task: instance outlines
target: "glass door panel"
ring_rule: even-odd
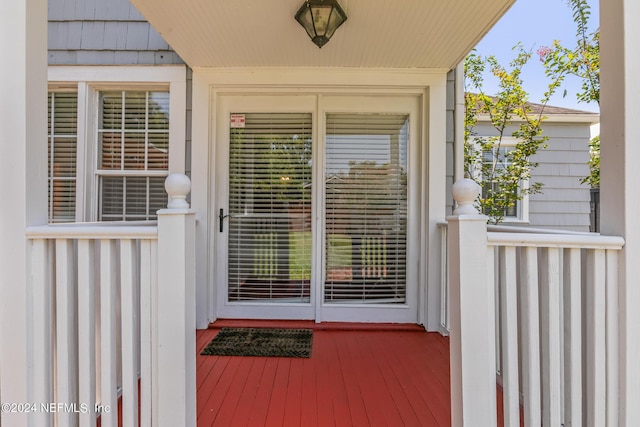
[[[310,297],[312,246],[312,115],[308,113],[232,113],[230,118],[228,244],[228,302],[278,302],[309,303]]]
[[[326,114],[325,172],[325,236],[324,303],[370,303],[403,304],[407,301],[406,285],[407,266],[407,153],[409,137],[409,114]]]

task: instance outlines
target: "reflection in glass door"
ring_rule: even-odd
[[[406,284],[407,266],[407,150],[409,138],[409,116],[405,114],[328,114],[326,120],[325,171],[325,243],[324,300],[327,304],[348,303],[404,304],[407,300]]]
[[[312,202],[312,115],[308,113],[233,113],[230,118],[228,245],[228,302],[243,301],[309,303],[310,293],[312,247]]]

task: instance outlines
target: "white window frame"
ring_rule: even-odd
[[[168,174],[185,172],[186,102],[186,66],[48,66],[49,91],[74,90],[78,93],[77,164],[76,199],[76,222],[98,221],[98,205],[97,142],[97,129],[99,109],[98,99],[100,91],[111,90],[138,90],[143,91],[168,90],[170,95],[169,106],[170,111],[169,116],[170,123],[169,134],[169,163]]]
[[[517,216],[505,216],[501,222],[506,223],[518,223],[525,224],[529,223],[529,194],[524,194],[521,200],[516,201],[516,208]],[[517,145],[518,141],[515,137],[502,137],[500,144],[500,148],[513,148]],[[473,171],[473,178],[480,182],[482,181],[482,164],[477,164]],[[521,180],[519,186],[519,191],[529,188],[529,179]],[[474,146],[474,150],[481,151],[481,149],[477,143]],[[489,136],[478,136],[477,139],[492,138]],[[483,162],[483,158],[482,154],[477,162]]]

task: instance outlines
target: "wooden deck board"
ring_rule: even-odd
[[[359,385],[360,390],[369,421],[369,425],[373,426],[400,425],[397,420],[399,417],[395,404],[389,393],[377,367],[372,359],[374,357],[378,357],[378,354],[371,354],[369,347],[369,339],[372,332],[368,332],[365,336],[359,335],[352,338],[354,339],[345,339],[343,343],[349,350],[347,356],[353,366],[349,369],[342,370],[345,376],[345,381],[353,382]]]
[[[286,401],[286,394],[289,383],[289,374],[291,362],[289,358],[274,358],[273,360],[277,365],[275,377],[272,390],[271,391],[271,397],[266,420],[264,424],[266,427],[275,426],[281,426],[285,424],[284,415],[287,402]]]
[[[265,357],[264,369],[260,381],[260,385],[255,395],[255,400],[251,403],[247,403],[248,407],[238,408],[239,411],[244,410],[250,413],[249,421],[248,425],[256,425],[254,426],[264,425],[266,420],[271,400],[271,391],[273,388],[276,374],[277,360],[266,360]]]
[[[303,414],[302,407],[303,375],[306,368],[303,359],[297,358],[291,359],[289,381],[289,385],[286,396],[286,403],[283,426],[300,427]],[[304,417],[308,416],[306,413]]]
[[[197,356],[197,392],[198,426],[371,426],[382,425],[432,426],[445,427],[450,425],[448,341],[439,335],[425,332],[417,328],[400,325],[395,329],[389,325],[379,328],[370,326],[360,329],[352,326],[316,324],[303,322],[279,322],[273,327],[313,327],[314,331],[312,356],[307,359],[213,356]],[[212,328],[197,332],[198,353],[220,329]],[[271,326],[266,322],[258,325],[245,321],[246,326]],[[234,326],[241,326],[243,322],[235,321]]]
[[[218,333],[219,328],[196,331],[197,425],[201,427],[212,426],[302,426],[307,427],[346,426],[373,426],[377,425],[404,426],[450,427],[449,352],[448,339],[437,334],[425,332],[416,327],[400,325],[395,329],[388,324],[378,328],[366,324],[361,330],[354,325],[314,325],[309,322],[261,322],[233,321],[233,326],[269,327],[311,327],[315,328],[312,357],[305,359],[254,357],[200,356],[199,352]],[[502,427],[504,422],[501,388],[497,386],[497,427]],[[118,403],[118,426],[123,427],[121,398]],[[522,407],[519,425],[524,425]],[[98,417],[97,427],[102,425]]]

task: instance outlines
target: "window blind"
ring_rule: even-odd
[[[311,171],[312,140],[311,113],[235,113],[230,116],[231,125],[230,136],[228,230],[229,234],[228,253],[228,301],[268,301],[308,302],[311,270]]]
[[[75,222],[76,198],[77,109],[77,93],[49,92],[48,97],[48,201],[49,221],[54,223],[61,222]]]
[[[352,302],[404,303],[406,299],[407,161],[408,131],[408,114],[328,114],[326,119],[325,202],[325,223],[326,227],[324,276],[325,280],[324,300],[329,303]]]
[[[97,172],[100,192],[99,209],[99,220],[147,220],[156,218],[156,211],[166,207],[167,197],[164,187],[164,181],[168,172],[169,122],[169,92],[129,91],[100,92],[100,107],[98,136],[99,148]]]

